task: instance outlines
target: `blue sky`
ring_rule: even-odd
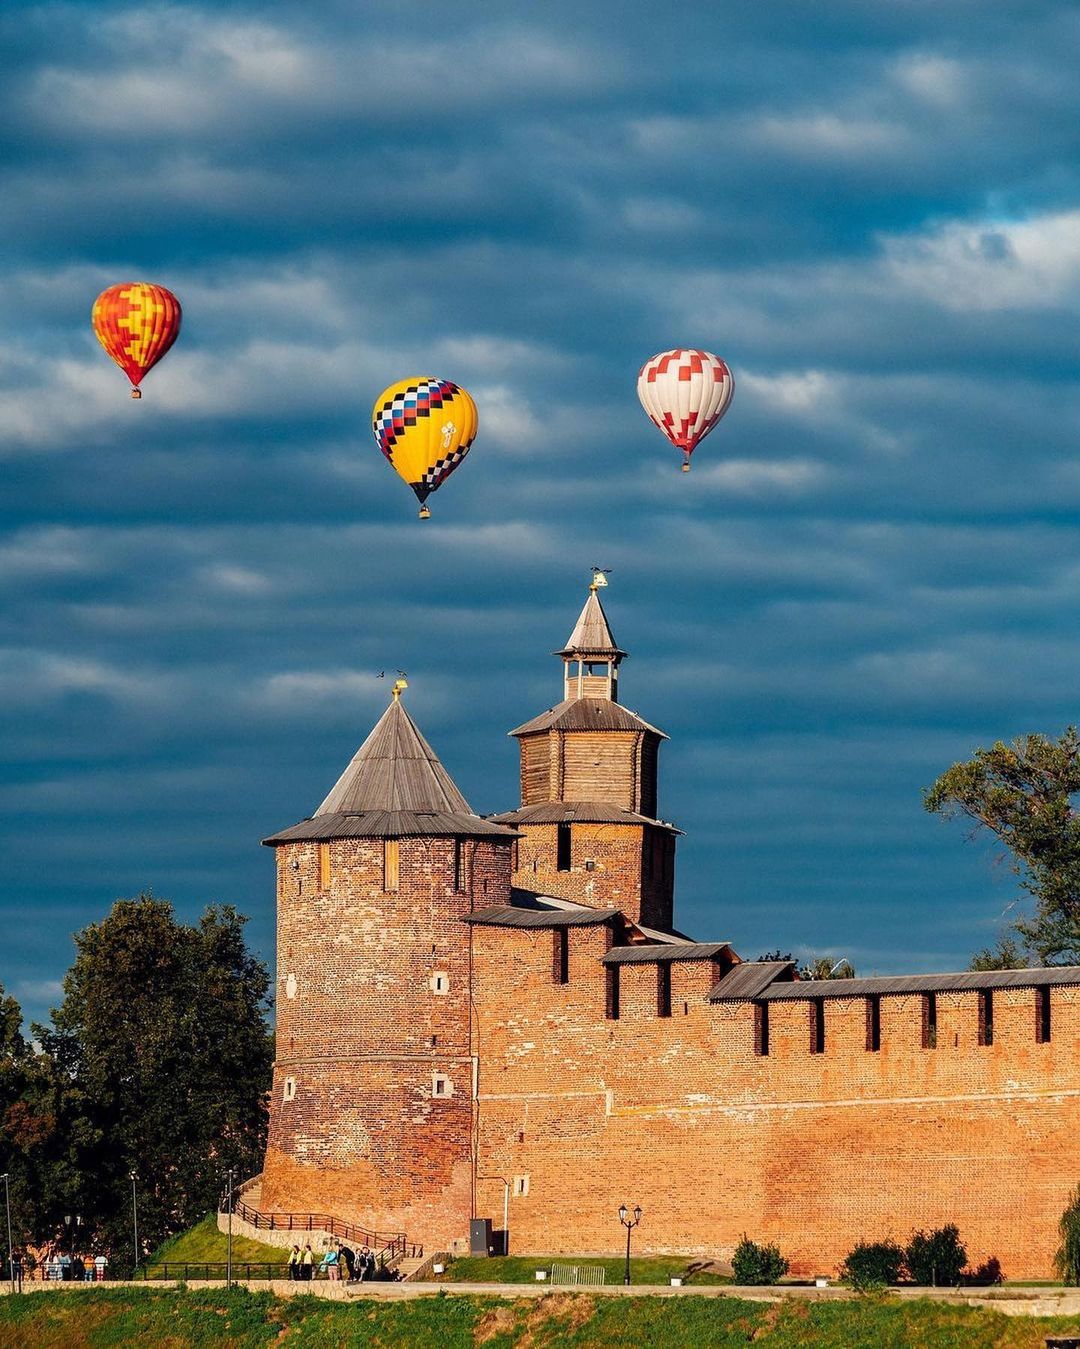
[[[409,707],[478,811],[516,804],[516,749],[503,733],[560,696],[557,661],[594,562],[613,568],[606,606],[627,649],[622,698],[672,735],[662,755],[661,812],[683,826],[678,873],[680,926],[755,956],[773,947],[848,955],[862,972],[957,968],[993,937],[1018,888],[992,851],[921,811],[921,788],[977,745],[1077,719],[1080,380],[1080,11],[1066,3],[722,4],[659,12],[654,4],[19,4],[0,15],[0,473],[0,724],[5,881],[0,897],[0,981],[37,1017],[55,1000],[75,929],[104,915],[113,899],[151,887],[188,917],[219,898],[250,914],[252,942],[273,957],[272,859],[258,839],[313,811],[386,701],[379,668],[409,671]],[[481,430],[472,454],[419,526],[412,497],[375,451],[367,421],[375,394],[412,372],[455,379],[477,397]],[[729,417],[699,450],[689,476],[638,407],[633,384],[641,360],[672,345],[702,345],[729,360],[738,386]],[[169,285],[186,309],[182,339],[135,404],[88,329],[90,302],[104,286],[133,276]]]

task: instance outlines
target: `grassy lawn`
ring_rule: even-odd
[[[447,1263],[447,1273],[440,1278],[449,1282],[534,1283],[536,1269],[551,1269],[552,1263],[605,1268],[607,1284],[622,1284],[625,1265],[624,1257],[602,1256],[547,1256],[459,1257]],[[731,1283],[730,1279],[708,1270],[692,1269],[696,1263],[683,1256],[631,1258],[631,1281],[636,1284],[667,1284],[670,1277],[681,1276],[687,1285]]]
[[[166,1262],[225,1262],[227,1258],[227,1236],[216,1228],[216,1215],[209,1215],[198,1224],[163,1244],[147,1264],[151,1267]],[[272,1263],[285,1265],[288,1255],[288,1249],[273,1246],[233,1234],[233,1262]]]
[[[469,1349],[480,1343],[495,1349],[587,1349],[626,1344],[654,1349],[683,1349],[687,1346],[744,1346],[750,1341],[767,1349],[909,1349],[913,1345],[961,1349],[1041,1349],[1046,1334],[1080,1334],[1080,1318],[1013,1318],[980,1308],[864,1298],[847,1302],[775,1305],[751,1303],[732,1298],[608,1298],[556,1291],[540,1299],[507,1300],[492,1297],[439,1295],[398,1303],[356,1299],[346,1305],[306,1296],[280,1300],[267,1293],[154,1289],[150,1288],[44,1292],[0,1298],[0,1349],[64,1349],[143,1345],[174,1349],[189,1345],[226,1345],[233,1349],[260,1349],[264,1346],[370,1346],[374,1349]]]

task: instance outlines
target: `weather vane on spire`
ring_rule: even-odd
[[[592,568],[592,580],[589,588],[594,594],[598,588],[605,587],[609,584],[606,578],[612,569],[605,569],[594,566]]]
[[[408,682],[404,671],[398,670],[398,677],[392,686],[392,695],[395,702],[399,701],[402,693],[408,688]]]

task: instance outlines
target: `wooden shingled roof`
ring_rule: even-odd
[[[623,706],[607,698],[584,697],[567,699],[509,732],[512,737],[556,729],[567,731],[646,731],[667,740],[666,734]]]
[[[394,699],[314,814],[347,813],[374,811],[421,810],[471,814],[471,808],[452,780],[400,701]]]
[[[566,656],[597,657],[625,657],[627,653],[619,648],[613,636],[605,613],[596,591],[591,590],[575,626],[564,648],[554,654]]]
[[[617,823],[646,825],[679,834],[683,832],[671,823],[628,810],[608,802],[558,801],[554,802],[540,802],[488,816],[493,822],[508,825],[566,823]]]
[[[303,839],[324,839],[344,837],[402,837],[424,834],[466,837],[496,835],[512,838],[514,831],[476,816],[400,701],[394,699],[312,817],[263,841],[270,845]]]

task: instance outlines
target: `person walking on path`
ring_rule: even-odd
[[[344,1266],[347,1278],[351,1282],[355,1279],[355,1261],[356,1259],[354,1251],[346,1245],[340,1243],[339,1248],[339,1253],[340,1261]]]
[[[301,1252],[298,1244],[294,1244],[288,1257],[288,1276],[291,1281],[299,1281],[301,1276],[300,1270],[301,1262]]]
[[[104,1254],[100,1254],[94,1259],[95,1275],[95,1281],[104,1281],[106,1276],[106,1271],[108,1263],[108,1258]]]
[[[320,1268],[325,1268],[329,1281],[339,1281],[340,1276],[339,1253],[336,1247],[331,1246],[326,1252],[321,1262]]]
[[[309,1242],[305,1244],[301,1257],[301,1263],[302,1279],[305,1281],[311,1281],[313,1273],[314,1256]]]

